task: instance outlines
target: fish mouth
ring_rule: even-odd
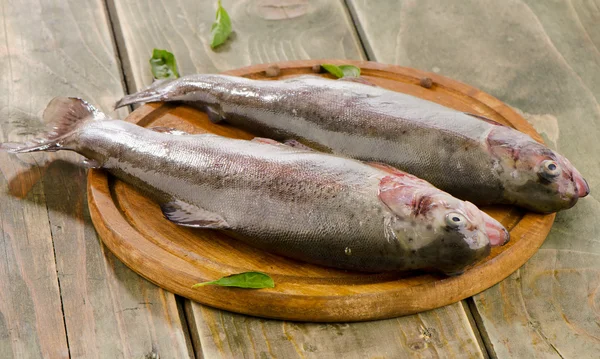
[[[586,180],[580,175],[575,175],[574,177],[574,181],[578,197],[581,198],[585,197],[590,193],[590,189],[588,184]]]
[[[506,228],[499,222],[484,212],[481,212],[484,220],[485,226],[485,231],[489,240],[491,246],[502,246],[506,244],[510,239],[510,234]]]

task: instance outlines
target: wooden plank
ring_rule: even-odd
[[[162,358],[189,356],[174,296],[145,281],[104,251],[90,222],[85,194],[85,170],[75,154],[39,154],[12,156],[2,153],[0,157],[0,235],[3,258],[0,268],[0,356],[20,358],[117,358],[144,357],[154,352]],[[80,96],[108,111],[123,93],[122,83],[104,3],[100,0],[72,1],[61,2],[25,0],[16,2],[3,2],[1,7],[3,27],[0,33],[0,54],[3,63],[1,80],[4,90],[0,96],[0,140],[18,141],[36,134],[43,128],[38,117],[50,99],[58,95]],[[114,114],[123,118],[125,111]]]
[[[217,0],[183,1],[107,0],[117,29],[117,39],[123,57],[130,93],[152,84],[152,77],[148,64],[153,48],[167,49],[175,54],[181,74],[219,72],[253,64],[278,61],[315,58],[333,58],[364,59],[361,47],[353,27],[351,18],[340,0],[315,1],[301,0],[268,1],[226,0],[222,2],[231,17],[234,33],[230,40],[214,51],[210,47],[210,28],[215,16]],[[285,16],[285,14],[293,18],[278,20],[268,20],[271,18]]]
[[[108,0],[108,5],[117,30],[117,38],[130,92],[148,86],[152,81],[148,63],[152,48],[166,48],[175,54],[182,74],[222,71],[265,62],[314,58],[334,58],[363,59],[364,55],[343,2],[338,0],[316,1],[242,1],[224,0],[223,5],[229,11],[236,34],[233,39],[214,52],[209,46],[209,31],[216,7],[216,1],[166,1],[150,3],[143,1]],[[485,357],[477,342],[478,336],[473,332],[462,304],[458,303],[444,308],[396,320],[344,325],[345,330],[337,331],[331,326],[263,320],[216,310],[186,302],[189,324],[197,355],[231,357],[246,355],[287,357],[289,353],[306,357],[314,345],[324,357],[333,356],[337,347],[350,357],[363,357],[363,353],[392,357],[408,353],[413,356],[468,357]],[[261,4],[309,4],[304,15],[284,20],[268,20],[264,17],[275,16]],[[430,332],[443,337],[439,342],[426,342]],[[236,328],[251,332],[244,341],[237,340],[240,336]],[[376,344],[368,346],[360,337],[371,338]],[[256,340],[262,340],[262,349],[254,349]],[[219,349],[219,345],[233,345],[234,349]],[[293,346],[307,345],[298,352]],[[290,326],[294,327],[290,335],[286,336]],[[214,318],[228,318],[223,323]],[[379,338],[386,331],[391,331],[389,335]],[[269,333],[262,335],[263,328]]]
[[[372,59],[437,72],[483,89],[521,111],[550,145],[568,157],[586,177],[592,189],[592,194],[578,203],[573,209],[559,213],[554,227],[542,248],[527,264],[506,280],[475,297],[472,307],[490,353],[498,357],[596,357],[600,349],[600,341],[598,279],[600,275],[600,227],[596,219],[600,213],[600,205],[595,195],[600,177],[600,164],[594,154],[600,152],[600,145],[597,141],[600,125],[600,32],[597,25],[600,21],[600,4],[599,0],[550,2],[537,0],[484,3],[477,1],[432,1],[368,2],[364,0],[350,0],[349,4]]]
[[[89,216],[86,195],[86,172],[80,165],[64,161],[55,161],[48,167],[44,182],[44,189],[48,203],[59,272],[60,283],[71,357],[85,357],[136,358],[155,353],[163,357],[183,357],[188,356],[183,330],[174,295],[155,286],[129,269],[100,244]]]
[[[433,357],[448,358],[479,358],[483,356],[476,342],[477,340],[460,305],[448,306],[429,312],[393,319],[349,324],[299,323],[262,319],[214,309],[187,301],[186,310],[189,318],[195,318],[191,330],[197,333],[201,346],[196,345],[196,356],[208,358],[333,358],[429,358]]]
[[[20,198],[12,194],[39,178],[39,168],[32,164],[0,154],[0,249],[3,257],[0,263],[0,353],[3,358],[26,358],[47,357],[64,358],[69,357],[61,308],[61,304],[47,213],[44,205],[45,199],[40,184],[35,185],[27,194]],[[7,104],[7,96],[1,96],[2,108]],[[4,138],[7,125],[3,123],[0,127]],[[23,170],[22,175],[13,176],[15,169]]]

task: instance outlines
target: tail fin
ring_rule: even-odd
[[[24,153],[42,151],[57,151],[63,148],[62,141],[84,123],[89,121],[106,119],[106,116],[84,100],[78,98],[56,97],[49,102],[43,114],[43,120],[46,124],[46,131],[41,134],[37,137],[24,143],[0,143],[0,151],[5,151],[13,153]]]
[[[170,84],[174,83],[178,79],[167,79],[165,80],[159,80],[155,81],[152,85],[147,88],[136,93],[125,96],[115,104],[115,109],[128,105],[144,102],[156,102],[164,100],[164,96],[168,94],[170,89]]]

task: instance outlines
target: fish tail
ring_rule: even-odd
[[[169,85],[176,81],[178,79],[170,79],[166,80],[157,80],[149,87],[136,93],[124,96],[121,100],[117,101],[114,109],[129,105],[144,102],[156,102],[164,100],[166,95],[170,94],[171,88]]]
[[[39,135],[33,139],[23,143],[0,143],[0,151],[4,151],[12,153],[25,153],[41,151],[47,151],[52,152],[67,148],[64,147],[65,140],[83,124],[90,121],[107,119],[105,115],[87,102],[79,98],[55,97],[48,104],[43,114],[43,120],[46,125],[46,129]]]

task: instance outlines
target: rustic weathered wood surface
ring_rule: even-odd
[[[90,221],[85,193],[86,174],[79,157],[73,154],[8,156],[3,152],[0,157],[0,232],[2,260],[0,268],[0,358],[139,358],[157,351],[165,358],[190,356],[174,295],[144,280],[123,265],[100,244]],[[2,92],[0,96],[0,140],[16,141],[35,134],[43,128],[38,117],[50,99],[59,95],[82,96],[109,112],[113,103],[123,92],[120,70],[114,47],[104,3],[96,0],[74,1],[2,1],[1,12],[0,48]],[[114,115],[126,116],[125,110]]]
[[[371,59],[436,72],[471,84],[499,98],[523,113],[550,145],[565,155],[583,172],[591,187],[591,195],[578,203],[573,209],[559,213],[555,225],[541,250],[524,266],[508,279],[474,298],[473,310],[491,355],[500,357],[529,358],[537,357],[596,358],[600,351],[600,225],[597,219],[600,214],[600,205],[596,199],[600,174],[600,143],[596,140],[600,134],[600,2],[596,0],[582,1],[545,1],[539,0],[494,2],[488,1],[416,1],[380,2],[350,0],[348,3]]]
[[[207,45],[208,34],[198,28],[208,29],[213,20],[216,3],[209,1],[191,2],[187,1],[175,2],[174,6],[167,6],[165,2],[130,2],[108,1],[111,17],[116,25],[116,36],[130,92],[143,87],[151,83],[151,75],[148,70],[147,61],[152,47],[164,47],[174,52],[178,60],[181,73],[216,72],[261,62],[313,58],[335,58],[362,59],[364,56],[345,6],[340,0],[308,1],[298,0],[298,4],[307,4],[304,15],[288,20],[268,20],[259,15],[258,4],[264,12],[268,4],[294,3],[294,1],[224,1],[223,5],[228,9],[233,23],[240,23],[245,29],[244,40],[240,40],[239,34],[225,47],[214,52]],[[459,337],[480,336],[460,326],[455,326],[451,316],[441,320],[429,321],[437,324],[432,330],[442,331],[447,330],[454,332]],[[474,341],[470,341],[462,348],[473,357],[487,355]],[[369,330],[377,332],[375,327],[361,327],[355,331],[351,325],[352,335],[378,337],[365,332]],[[462,305],[455,304],[448,307],[451,312],[462,317],[468,316]],[[418,354],[418,350],[403,348],[407,351],[390,351],[390,357],[405,355],[409,353]],[[433,312],[422,313],[422,316],[445,317],[447,312]],[[199,344],[202,340],[191,330],[192,339]],[[398,328],[410,319],[401,317],[398,321]],[[193,20],[181,21],[187,14],[194,14]],[[151,38],[152,42],[143,48],[137,46]],[[268,321],[265,325],[280,326],[280,322]],[[387,345],[383,339],[378,341],[376,345]],[[249,355],[254,352],[251,348],[247,348]],[[301,41],[297,41],[298,34],[302,34]],[[131,4],[138,4],[134,10]],[[457,355],[441,354],[449,357]],[[142,11],[146,16],[139,16]],[[184,26],[188,31],[179,28]],[[197,21],[197,27],[192,21]]]
[[[270,318],[319,322],[359,321],[388,318],[421,312],[453,303],[476,294],[506,278],[530,258],[544,241],[556,215],[541,215],[506,206],[489,207],[485,210],[510,230],[511,240],[507,245],[494,248],[490,256],[461,275],[450,278],[433,274],[402,276],[396,274],[374,275],[338,271],[291,260],[250,247],[218,231],[190,229],[167,222],[158,205],[121,181],[110,181],[106,171],[92,170],[88,177],[88,196],[92,219],[101,239],[115,255],[136,272],[167,290],[204,304],[236,312]],[[430,100],[461,111],[480,114],[535,137],[540,137],[529,123],[497,99],[468,86],[438,75],[401,67],[370,62],[327,59],[327,64],[342,62],[360,67],[362,78],[378,86]],[[132,113],[127,120],[145,127],[177,128],[188,133],[213,133],[227,137],[249,139],[253,136],[232,126],[217,125],[211,122],[205,113],[183,105],[173,104],[150,104]],[[259,271],[271,275],[277,283],[276,288],[253,291],[214,287],[190,288],[197,282],[212,280],[243,271]],[[323,60],[301,60],[276,63],[280,70],[279,77],[266,77],[265,70],[273,65],[265,64],[251,66],[226,72],[255,79],[284,79],[313,73],[311,69]],[[420,85],[420,80],[429,76],[434,85],[427,89]]]
[[[122,92],[121,75],[131,91],[151,83],[147,61],[153,47],[170,49],[176,54],[182,73],[222,71],[254,63],[292,59],[327,58],[364,59],[361,41],[370,59],[436,72],[482,89],[520,110],[550,144],[568,156],[589,180],[593,193],[571,210],[561,213],[543,248],[516,274],[475,298],[470,304],[485,340],[485,350],[464,303],[393,320],[334,326],[261,320],[185,302],[195,357],[485,357],[552,357],[595,358],[600,348],[599,318],[600,226],[597,220],[600,206],[594,196],[600,176],[598,149],[600,74],[600,3],[596,0],[459,1],[407,0],[400,1],[284,0],[223,1],[233,20],[236,37],[214,53],[208,46],[208,33],[217,1],[155,0],[15,1],[1,0],[2,27],[0,31],[1,79],[4,91],[0,97],[0,140],[16,140],[39,129],[37,118],[49,99],[56,95],[79,95],[108,111]],[[75,155],[9,157],[0,153],[0,235],[3,260],[0,266],[0,358],[71,357],[145,357],[176,358],[188,356],[180,306],[176,305],[172,295],[139,278],[99,245],[84,205],[83,171]],[[350,8],[361,42],[345,7]],[[49,163],[55,157],[66,161]]]
[[[481,358],[487,354],[481,351],[477,336],[471,329],[471,324],[466,316],[454,306],[448,306],[432,311],[393,319],[349,324],[303,323],[269,320],[246,316],[199,305],[187,304],[186,311],[190,320],[190,329],[198,334],[196,347],[197,358],[303,358],[326,359],[347,358],[351,359],[374,358]]]
[[[211,0],[190,1],[186,0],[162,1],[132,0],[107,0],[117,28],[116,36],[122,56],[127,81],[130,92],[152,84],[152,76],[148,68],[148,60],[154,47],[168,49],[175,54],[181,74],[215,73],[253,64],[299,59],[328,58],[363,59],[364,55],[347,9],[341,0],[261,0],[257,1],[241,0],[226,0],[222,2],[232,19],[234,32],[230,40],[214,51],[210,48],[210,27],[214,21],[217,1]]]

